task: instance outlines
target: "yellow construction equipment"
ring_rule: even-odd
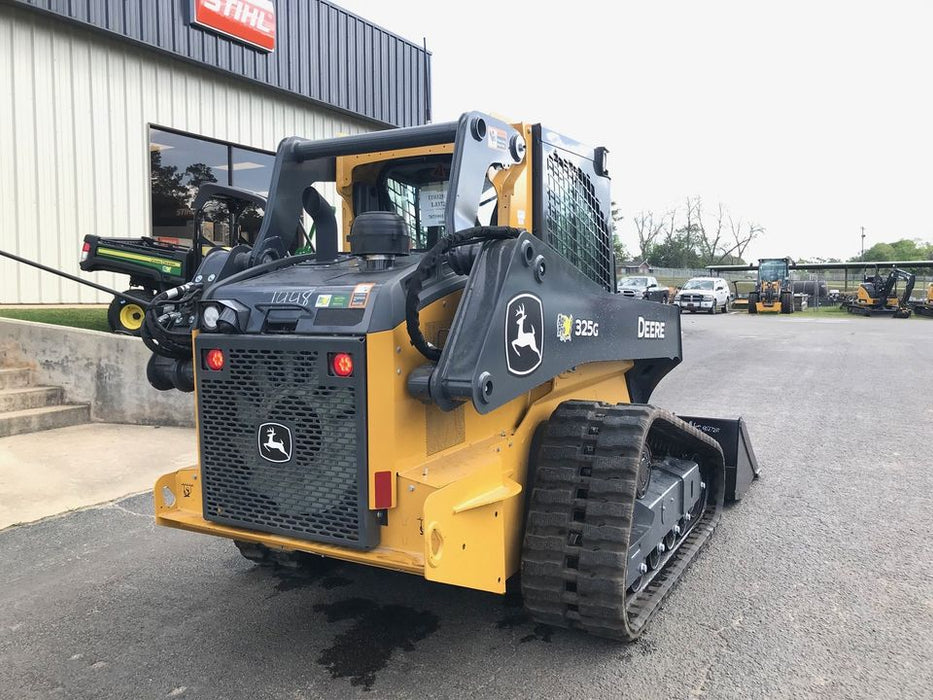
[[[758,471],[743,420],[680,417],[646,404],[656,384],[681,361],[680,321],[673,306],[616,294],[606,149],[585,146],[540,125],[510,122],[472,111],[454,122],[317,141],[288,138],[279,147],[265,216],[255,243],[209,253],[192,282],[155,297],[146,315],[143,338],[154,353],[147,374],[156,388],[196,391],[200,463],[160,477],[155,488],[156,520],[161,525],[230,538],[250,560],[269,565],[318,561],[321,556],[415,574],[434,581],[500,593],[519,576],[526,608],[535,620],[617,639],[634,639],[719,521],[723,501],[740,498]],[[315,221],[315,253],[295,256],[295,220],[304,212]],[[321,194],[329,184],[337,194],[342,222]]]
[[[793,262],[790,258],[768,258],[759,260],[757,281],[754,290],[748,294],[748,310],[750,314],[767,313],[778,313],[789,314],[794,312],[793,293],[793,288],[790,280],[789,269]]]
[[[911,303],[911,307],[916,314],[924,316],[929,316],[933,317],[933,282],[928,285],[926,296],[925,298]]]
[[[910,298],[915,284],[915,275],[898,268],[892,268],[886,277],[879,274],[868,276],[860,285],[856,294],[843,302],[843,306],[850,313],[867,316],[882,314],[890,315],[894,318],[908,318],[911,314]],[[903,291],[898,295],[898,282],[904,282]]]

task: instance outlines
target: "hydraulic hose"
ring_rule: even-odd
[[[153,353],[175,359],[183,359],[191,356],[191,328],[185,317],[191,314],[183,308],[198,297],[203,285],[199,283],[189,282],[161,293],[152,299],[146,311],[141,334],[143,342]],[[176,308],[165,313],[161,312],[162,306],[170,302]],[[171,325],[180,324],[183,330],[172,330]]]
[[[419,297],[425,282],[433,276],[435,270],[440,264],[444,255],[454,248],[475,243],[481,243],[491,240],[513,239],[519,236],[525,230],[509,227],[485,227],[481,226],[467,229],[442,237],[422,258],[408,282],[405,313],[407,330],[411,344],[430,361],[436,363],[440,358],[442,350],[426,340],[420,327],[419,312]]]

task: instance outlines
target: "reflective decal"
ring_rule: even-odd
[[[568,342],[572,340],[573,316],[559,313],[557,316],[557,336],[559,341],[564,342]]]
[[[260,425],[257,431],[257,439],[260,456],[267,461],[275,463],[283,463],[289,461],[292,456],[292,434],[288,427],[279,423],[269,422]]]
[[[533,294],[526,293],[515,296],[507,305],[505,323],[505,335],[507,368],[510,373],[521,376],[532,373],[542,363],[544,346],[543,321],[543,310],[541,300]]]

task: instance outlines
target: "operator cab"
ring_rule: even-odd
[[[389,159],[357,166],[352,169],[352,213],[354,218],[360,214],[377,211],[395,213],[403,220],[410,239],[412,250],[428,250],[446,233],[445,214],[451,169],[451,154]],[[498,220],[497,210],[498,198],[496,190],[487,176],[476,218],[476,225],[496,225]]]
[[[784,258],[780,259],[762,259],[759,264],[759,279],[763,282],[778,282],[787,278],[789,274],[789,266],[788,259]]]

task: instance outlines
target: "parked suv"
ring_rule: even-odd
[[[659,287],[656,277],[650,276],[631,276],[620,279],[617,285],[617,291],[624,296],[668,303],[669,299],[669,291],[667,287]]]
[[[687,281],[675,296],[673,303],[679,307],[681,311],[688,310],[692,313],[701,310],[711,314],[721,311],[725,313],[729,311],[732,298],[729,286],[725,279],[712,277],[696,277]]]

